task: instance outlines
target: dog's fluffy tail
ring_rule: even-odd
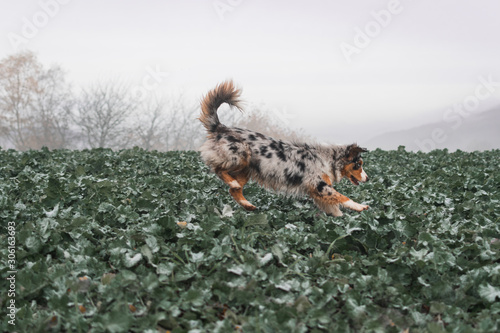
[[[228,80],[218,85],[204,96],[201,102],[201,107],[202,111],[200,117],[198,118],[203,124],[209,133],[217,132],[218,128],[225,125],[221,124],[218,118],[217,111],[221,104],[226,103],[237,108],[241,111],[240,100],[241,90],[236,88],[232,80]]]

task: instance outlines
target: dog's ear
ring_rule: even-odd
[[[356,144],[352,144],[346,147],[345,159],[350,161],[353,160],[361,154],[361,153],[369,151],[367,149],[360,147]]]

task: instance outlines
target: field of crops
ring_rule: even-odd
[[[17,309],[14,327],[6,314],[1,317],[0,331],[35,332],[316,332],[494,332],[500,330],[500,151],[473,153],[437,151],[428,154],[407,152],[401,149],[389,152],[378,150],[365,154],[365,169],[372,180],[355,188],[345,180],[335,188],[358,202],[370,204],[371,209],[361,213],[347,211],[339,219],[320,213],[308,198],[294,199],[268,192],[253,184],[245,188],[245,195],[259,210],[249,213],[235,204],[220,181],[207,171],[196,152],[149,152],[137,149],[116,152],[103,149],[79,151],[37,151],[21,152],[0,150],[1,289],[0,306],[5,311],[13,298]],[[15,230],[15,267],[8,266],[8,236]],[[16,296],[8,296],[9,283],[6,279],[14,268]]]

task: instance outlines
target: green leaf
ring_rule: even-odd
[[[157,267],[157,273],[163,275],[171,275],[175,267],[175,264],[173,263],[160,263]]]
[[[124,270],[120,271],[120,274],[123,279],[127,281],[135,281],[137,279],[137,275],[131,271],[127,270]]]
[[[308,299],[307,296],[303,295],[301,295],[296,300],[295,299],[294,306],[299,314],[300,313],[306,311],[310,308],[312,307],[312,305]]]
[[[159,247],[157,239],[153,236],[148,236],[146,239],[146,243],[149,247],[152,253],[155,253],[159,251],[160,247]]]
[[[487,284],[480,285],[478,291],[480,296],[487,301],[491,303],[495,302],[497,297],[498,298],[500,299],[500,288],[489,285],[491,284],[485,283]]]
[[[126,332],[129,330],[131,323],[131,318],[127,312],[127,308],[124,303],[121,309],[117,307],[112,311],[108,313],[104,314],[102,322],[105,324],[105,329],[110,332],[115,333]]]
[[[273,255],[278,258],[279,262],[283,264],[283,260],[284,256],[283,252],[280,246],[281,245],[275,244],[271,247],[272,255]]]
[[[270,262],[273,258],[273,257],[272,253],[266,253],[263,257],[259,258],[259,266],[263,266]]]
[[[143,256],[147,258],[149,263],[152,263],[153,259],[153,255],[151,250],[149,246],[147,245],[142,245],[140,249]],[[129,267],[130,267],[136,264],[133,264],[131,262],[131,266],[128,266]],[[127,264],[125,265],[127,266]],[[131,260],[132,262],[132,259]]]
[[[443,325],[438,323],[432,322],[431,322],[427,324],[427,328],[430,333],[446,333],[446,331],[443,326]]]
[[[202,252],[198,252],[200,253],[191,253],[191,261],[194,263],[202,262],[204,257],[204,253]]]
[[[245,225],[250,226],[263,227],[268,225],[267,215],[265,214],[253,214],[255,215],[250,215],[247,219]]]
[[[132,253],[126,252],[125,255],[124,261],[125,267],[127,267],[129,268],[136,265],[137,264],[142,260],[142,254],[140,253]]]
[[[106,285],[110,283],[116,276],[116,274],[112,273],[104,273],[102,277],[101,278],[101,283],[104,285]]]
[[[33,251],[37,251],[40,249],[41,245],[41,243],[37,237],[31,236],[27,238],[25,244],[27,248]]]

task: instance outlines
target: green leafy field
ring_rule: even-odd
[[[343,182],[335,187],[358,202],[370,204],[371,209],[362,213],[348,212],[341,218],[328,217],[318,211],[310,200],[289,198],[268,192],[253,184],[245,188],[246,197],[260,209],[248,213],[235,204],[220,181],[207,171],[196,152],[148,152],[136,149],[116,152],[100,149],[80,151],[38,151],[20,152],[0,150],[1,288],[1,309],[7,308],[7,222],[14,221],[16,225],[16,305],[18,309],[15,328],[8,324],[8,317],[2,316],[0,331],[37,332],[53,331],[74,332],[166,332],[402,332],[494,332],[500,330],[500,171],[500,151],[473,153],[437,151],[428,154],[377,150],[365,155],[365,168],[371,181],[356,187]]]

